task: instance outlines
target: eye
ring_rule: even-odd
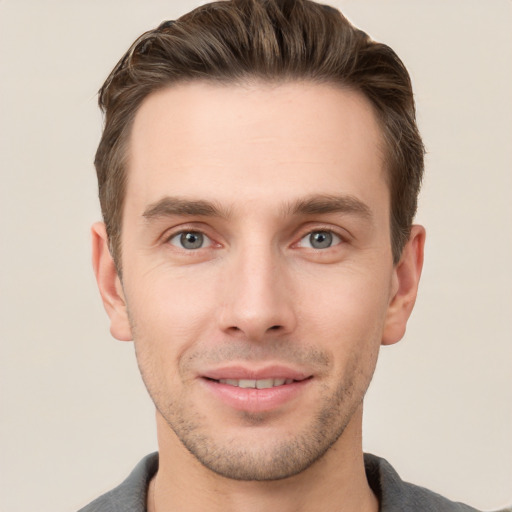
[[[322,230],[318,231],[314,231],[309,233],[300,240],[299,246],[304,247],[316,249],[326,249],[338,244],[342,242],[342,239],[337,235],[330,231],[325,231]]]
[[[207,236],[200,232],[194,231],[183,231],[173,236],[169,239],[169,243],[179,248],[187,250],[195,250],[211,246],[212,242]]]

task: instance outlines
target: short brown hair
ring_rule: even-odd
[[[201,6],[175,21],[168,21],[140,36],[114,68],[99,92],[99,106],[105,114],[104,130],[95,158],[101,207],[110,243],[111,251],[119,271],[121,271],[121,238],[122,214],[126,184],[127,145],[134,117],[143,100],[151,93],[175,83],[200,80],[227,83],[239,82],[254,78],[270,81],[306,80],[313,82],[337,84],[360,91],[372,103],[383,131],[391,202],[391,240],[394,263],[398,261],[408,237],[417,206],[417,198],[423,173],[424,149],[415,121],[415,109],[410,77],[402,62],[390,47],[372,40],[365,32],[356,28],[336,9],[307,0],[231,0],[215,2]]]

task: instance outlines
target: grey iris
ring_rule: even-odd
[[[329,247],[332,245],[333,239],[332,233],[325,231],[319,231],[310,234],[309,239],[311,246],[316,249],[324,249]]]
[[[204,238],[203,234],[196,232],[186,232],[181,234],[180,238],[180,242],[185,249],[196,249],[200,248],[203,244]]]

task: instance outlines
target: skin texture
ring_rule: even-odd
[[[147,97],[136,116],[130,140],[128,179],[122,234],[123,281],[118,280],[102,223],[93,226],[93,264],[114,337],[134,341],[140,372],[157,409],[160,468],[151,488],[149,508],[181,510],[266,510],[274,506],[284,510],[336,510],[342,502],[345,510],[377,510],[377,503],[365,480],[361,443],[362,401],[373,374],[380,345],[394,343],[402,337],[415,300],[422,265],[424,229],[415,225],[399,263],[393,266],[389,222],[389,195],[383,161],[381,132],[369,102],[359,93],[333,86],[306,83],[219,85],[198,82],[169,88]],[[237,406],[220,398],[209,376],[219,377],[234,370],[253,376],[290,373],[303,382],[290,397],[264,408],[255,397]],[[183,247],[185,233],[195,245]],[[312,234],[325,244],[318,247]]]

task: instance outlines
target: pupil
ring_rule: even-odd
[[[191,232],[181,234],[181,243],[184,248],[189,249],[196,249],[201,247],[203,243],[203,236],[201,233]]]
[[[317,232],[310,235],[310,240],[311,246],[318,249],[327,248],[331,246],[332,242],[332,234],[328,232]]]

